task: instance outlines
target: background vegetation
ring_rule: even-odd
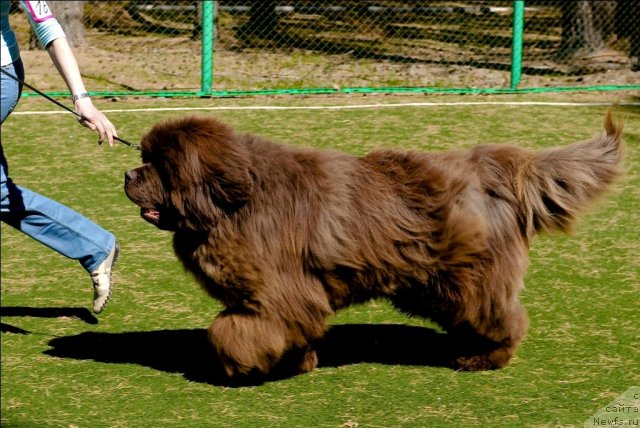
[[[438,1],[307,0],[283,1],[216,0],[215,40],[213,58],[213,84],[214,90],[243,90],[358,87],[508,88],[510,84],[513,2],[508,0]],[[200,89],[202,43],[200,39],[201,3],[185,0],[119,1],[49,1],[72,41],[91,90],[178,91]],[[527,0],[525,11],[522,88],[563,86],[618,85],[638,85],[640,49],[640,4],[633,1],[559,1]],[[24,14],[17,11],[11,18],[20,37],[29,78],[41,89],[64,90],[41,65],[46,63],[46,54],[38,50],[26,52],[26,47],[35,44]]]

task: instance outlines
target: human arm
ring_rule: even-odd
[[[62,37],[56,39],[49,43],[46,49],[54,64],[59,73],[65,82],[70,92],[74,96],[78,96],[87,92],[82,79],[77,61],[67,41],[66,37]],[[114,126],[103,113],[96,108],[89,97],[83,97],[74,101],[74,105],[76,112],[84,118],[79,120],[80,123],[94,131],[98,131],[99,135],[99,143],[101,144],[106,138],[110,145],[114,145],[113,137],[118,135]]]
[[[80,73],[77,61],[69,45],[63,30],[45,1],[22,1],[18,2],[26,14],[40,42],[46,49],[59,73],[65,82],[74,100],[74,106],[77,113],[83,117],[78,121],[92,130],[99,132],[99,143],[107,139],[110,145],[114,144],[113,136],[118,136],[113,125],[93,104],[90,98],[80,98],[76,100],[76,96],[87,93]]]

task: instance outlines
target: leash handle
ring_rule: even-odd
[[[9,73],[3,69],[0,69],[2,73],[24,86],[32,90],[41,96],[50,101],[69,112],[73,114],[80,119],[86,120],[84,117],[60,102],[42,92],[31,85],[23,81],[17,77]],[[137,145],[129,142],[114,135],[113,139],[132,148],[140,151],[142,149]]]

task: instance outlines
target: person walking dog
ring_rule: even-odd
[[[115,236],[77,212],[55,201],[14,183],[9,174],[8,164],[0,143],[0,187],[1,192],[0,209],[1,220],[61,254],[78,261],[89,274],[93,287],[93,309],[96,314],[102,312],[112,293],[112,269],[119,252],[119,246]],[[80,123],[99,134],[99,145],[106,139],[112,147],[117,133],[113,124],[93,104],[85,88],[77,62],[61,26],[54,16],[45,1],[21,1],[19,4],[26,14],[41,44],[47,51],[55,67],[67,85]],[[24,81],[24,70],[16,37],[9,23],[10,0],[0,0],[1,49],[1,66],[3,71]],[[2,72],[1,77],[1,124],[5,121],[15,107],[21,95],[22,86]]]

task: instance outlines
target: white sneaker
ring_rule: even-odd
[[[96,313],[102,312],[106,305],[111,295],[112,290],[111,283],[111,274],[112,268],[116,261],[119,253],[119,247],[116,241],[109,255],[96,270],[90,273],[90,274],[94,289],[93,311]]]

